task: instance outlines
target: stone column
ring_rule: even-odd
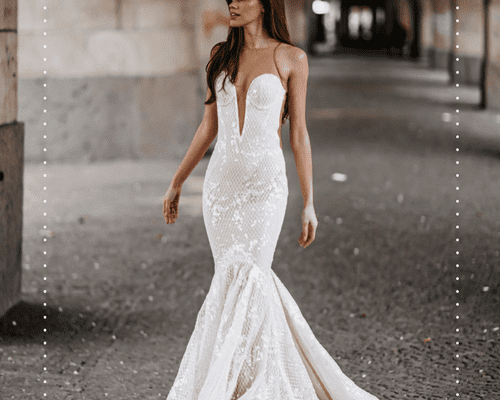
[[[422,10],[422,6],[420,0],[413,0],[413,8],[412,6],[413,14],[412,26],[413,28],[413,39],[410,48],[410,57],[415,60],[419,59],[421,54],[421,26]]]
[[[448,70],[449,66],[449,52],[452,51],[451,46],[452,24],[452,16],[450,0],[434,0],[435,9],[433,30],[434,28],[434,40],[433,44],[434,48],[434,57],[433,64],[436,68]]]
[[[17,122],[17,23],[17,0],[1,0],[0,5],[0,99],[2,106],[0,110],[0,317],[21,299],[21,287],[22,236],[23,182],[24,124]]]
[[[500,110],[500,0],[489,0],[488,9],[488,19],[486,36],[487,35],[488,56],[485,62],[485,106],[488,108]]]
[[[393,29],[394,22],[397,18],[397,6],[394,0],[385,0],[385,8],[386,12],[385,27],[386,34],[388,37],[391,33]]]
[[[456,0],[455,3],[460,9],[455,11],[455,17],[459,22],[453,24],[453,35],[457,30],[459,34],[455,39],[455,43],[459,48],[454,48],[454,60],[457,56],[460,61],[454,61],[453,67],[454,71],[459,70],[459,74],[454,76],[454,81],[461,84],[478,85],[480,84],[484,44],[484,29],[483,6],[482,0]]]
[[[429,67],[433,68],[432,62],[436,58],[434,57],[433,38],[433,14],[434,14],[432,2],[429,0],[418,0],[422,11],[421,14],[420,43],[421,47],[421,53],[422,57],[428,61]]]

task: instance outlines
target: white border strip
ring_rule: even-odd
[[[459,386],[460,381],[458,375],[459,367],[457,364],[456,369],[455,377],[456,387],[456,397],[460,396],[459,390]],[[456,231],[456,238],[455,240],[458,245],[459,242],[458,231],[459,227],[458,220],[457,218]],[[457,323],[459,319],[458,311],[459,303],[458,300],[455,305],[457,306],[455,320]],[[456,165],[459,166],[458,154],[459,150],[458,143],[456,148],[457,156]],[[456,192],[457,190],[457,195],[456,204],[460,203],[459,202],[458,195],[459,186],[457,181]],[[456,281],[458,284],[459,280],[458,272],[459,263],[456,263],[457,272]],[[458,116],[459,110],[457,107],[456,111],[457,117],[456,126],[459,126]],[[459,356],[458,347],[457,348],[455,356],[457,361],[459,360]],[[459,18],[455,18],[455,27],[459,23]],[[455,33],[455,37],[459,36],[458,27]],[[456,330],[456,334],[461,330],[457,325]],[[457,169],[456,178],[459,178],[458,166]],[[455,343],[458,346],[460,342],[459,342],[458,337]],[[456,69],[455,73],[457,76],[460,72]],[[456,290],[456,294],[460,293],[458,287]],[[458,54],[455,60],[458,62],[459,60]],[[457,81],[456,85],[457,89],[459,87],[459,83]],[[455,100],[459,101],[459,96],[457,95]],[[456,49],[459,49],[459,45],[455,44]],[[458,256],[460,252],[457,249],[456,254]],[[459,135],[457,132],[456,137],[458,141]],[[456,215],[458,219],[459,213],[457,210]],[[459,10],[459,6],[456,6],[456,10]]]
[[[45,128],[47,126],[46,117],[45,116],[43,124]],[[46,242],[49,235],[45,235],[42,241]],[[48,86],[46,80],[43,85],[44,89]],[[48,225],[44,225],[43,228],[46,234],[47,226]],[[43,305],[46,309],[48,303],[44,301]],[[46,78],[47,71],[44,68],[43,72]],[[46,115],[47,110],[44,106],[43,113]],[[44,372],[47,372],[47,366],[43,367]],[[48,96],[44,95],[43,100],[46,101]],[[43,345],[46,346],[48,341],[44,340]],[[44,18],[43,22],[46,24],[48,19]],[[45,37],[48,33],[44,30],[43,34]],[[48,46],[44,43],[43,47],[45,50]],[[44,63],[48,60],[45,56],[43,59]],[[43,136],[44,139],[48,139],[47,138],[46,132]],[[48,175],[44,172],[43,176],[45,179]],[[44,185],[43,189],[45,192],[48,188]],[[44,262],[43,266],[45,269],[48,265]],[[43,331],[46,333],[48,328],[44,327]],[[47,357],[46,350],[43,357],[46,359]],[[47,149],[45,146],[43,150],[46,154]],[[47,276],[44,276],[44,281],[47,282]],[[43,378],[43,383],[46,384],[47,380]],[[45,165],[47,164],[47,160],[44,160],[43,163]],[[45,218],[48,213],[44,212],[43,214]],[[43,254],[46,255],[48,251],[44,250]],[[45,322],[47,319],[47,315],[44,314]],[[43,396],[46,397],[48,393],[44,392]],[[44,289],[44,294],[47,294],[47,289]],[[42,7],[46,12],[47,6]],[[46,197],[42,202],[47,203]]]

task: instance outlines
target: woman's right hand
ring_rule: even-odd
[[[164,218],[167,224],[171,224],[175,223],[175,220],[178,216],[178,209],[181,191],[181,187],[176,188],[170,185],[164,197],[163,206],[163,212]]]

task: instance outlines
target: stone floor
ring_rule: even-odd
[[[284,130],[283,143],[290,194],[285,220],[272,267],[295,299],[317,337],[348,377],[380,399],[457,399],[493,398],[500,390],[499,312],[500,252],[500,184],[500,112],[476,110],[479,94],[476,88],[447,86],[445,71],[430,71],[421,63],[376,57],[345,56],[334,59],[311,58],[307,101],[309,133],[313,150],[315,207],[319,222],[316,240],[306,250],[298,246],[302,200],[293,155]],[[165,225],[162,214],[162,198],[177,167],[178,160],[112,161],[89,165],[25,165],[23,273],[23,300],[0,319],[0,399],[165,399],[174,380],[198,311],[207,293],[213,272],[213,261],[201,214],[201,188],[209,156],[203,159],[183,186],[179,217],[174,225]],[[344,173],[346,181],[332,180],[333,173]]]

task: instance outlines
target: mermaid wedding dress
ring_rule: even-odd
[[[246,98],[243,130],[240,136],[236,88],[227,77],[224,90],[221,90],[224,72],[216,80],[218,124],[217,142],[206,170],[202,196],[203,218],[214,259],[215,270],[209,291],[199,312],[194,329],[167,400],[378,400],[374,396],[361,389],[341,371],[338,365],[317,340],[293,298],[271,268],[274,253],[284,218],[288,194],[285,162],[278,135],[281,107],[286,92],[278,76],[270,73],[258,75],[250,84]]]

